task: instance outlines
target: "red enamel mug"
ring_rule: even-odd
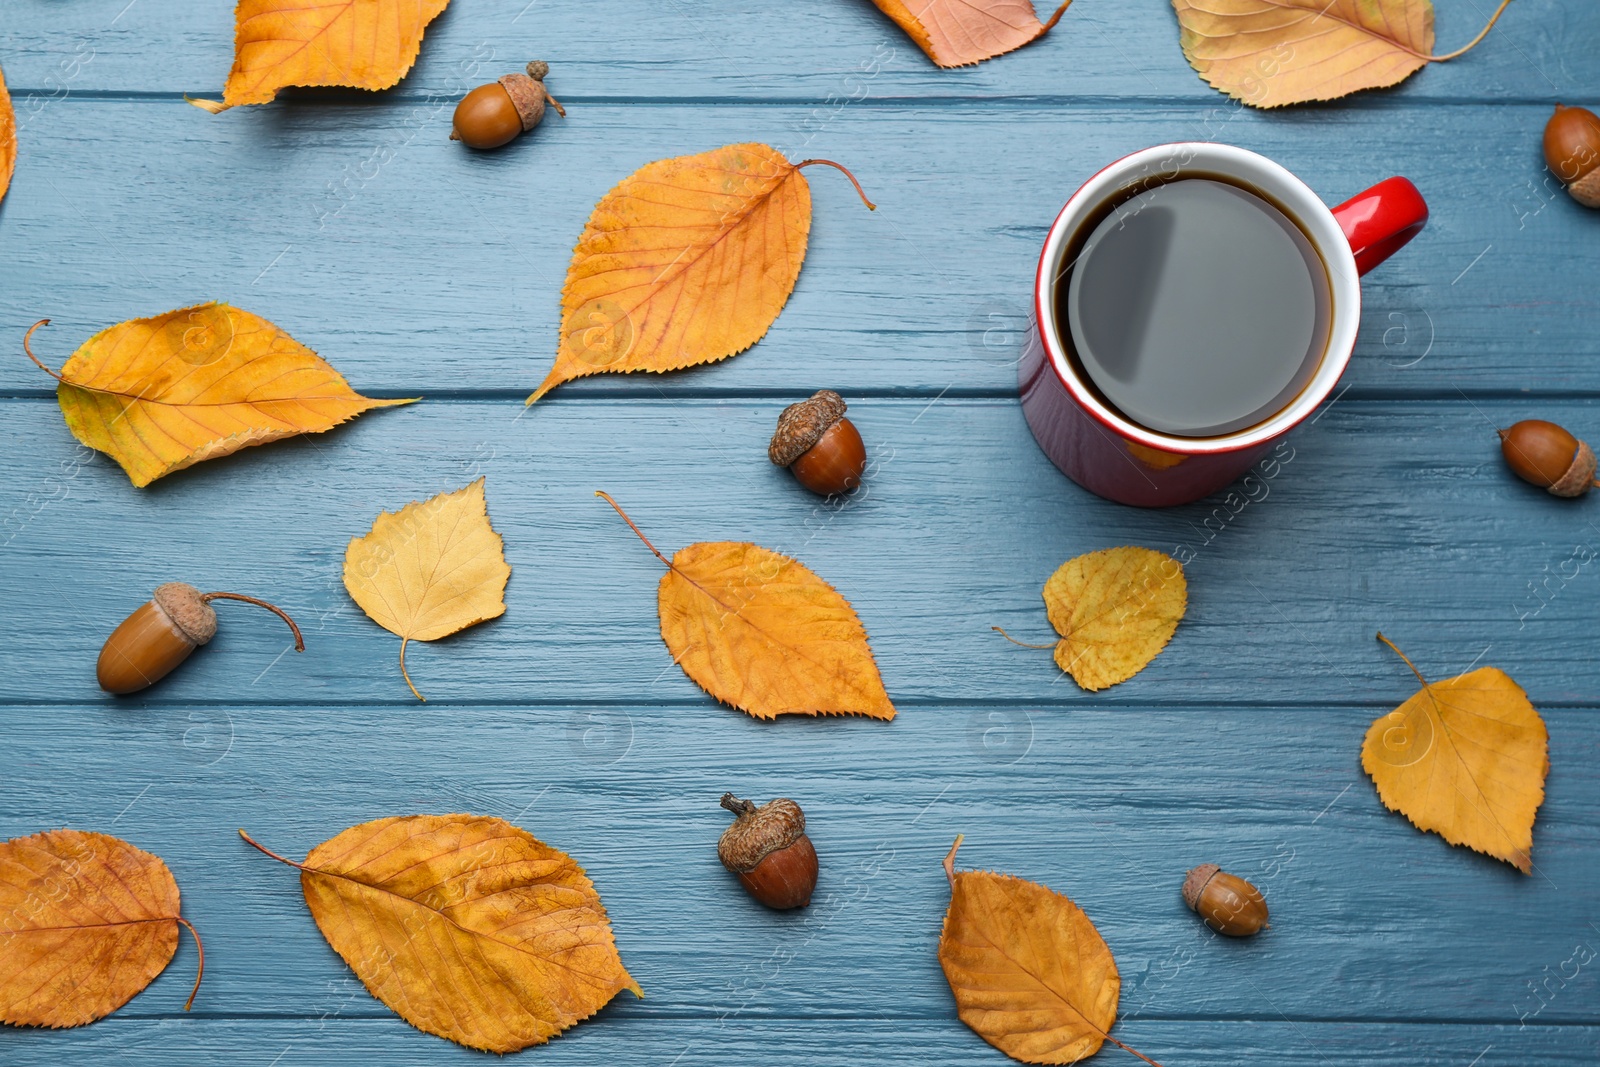
[[[1022,405],[1028,424],[1043,451],[1072,481],[1109,500],[1152,508],[1186,503],[1210,495],[1242,475],[1330,395],[1352,356],[1360,320],[1360,276],[1377,266],[1424,228],[1429,209],[1415,186],[1403,177],[1391,177],[1330,211],[1310,188],[1279,164],[1248,150],[1218,143],[1194,142],[1156,146],[1124,157],[1094,175],[1070,198],[1050,229],[1038,266],[1034,311],[1038,329],[1031,333],[1019,366]],[[1086,379],[1062,339],[1070,331],[1057,309],[1068,253],[1079,245],[1082,231],[1106,217],[1107,208],[1135,191],[1190,177],[1223,178],[1279,208],[1303,232],[1326,272],[1330,307],[1322,354],[1298,392],[1282,407],[1250,426],[1213,436],[1186,437],[1149,429],[1119,413]]]

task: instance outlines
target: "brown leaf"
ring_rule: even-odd
[[[352,827],[313,849],[303,865],[269,851],[240,831],[246,841],[275,859],[300,869],[303,894],[320,931],[372,994],[415,1027],[472,1048],[504,1053],[540,1044],[595,1013],[623,989],[643,995],[619,958],[607,915],[593,884],[571,857],[499,818],[455,814],[385,818]]]
[[[425,27],[447,7],[449,0],[239,0],[236,10],[235,60],[224,90],[224,102],[193,100],[189,101],[215,114],[232,106],[270,102],[279,89],[290,86],[347,86],[375,91],[394,86],[416,61]]]
[[[1531,873],[1532,830],[1549,766],[1547,728],[1524,692],[1506,673],[1489,666],[1436,683],[1427,683],[1405,655],[1380,633],[1378,639],[1396,651],[1416,675],[1423,688],[1371,725],[1363,743],[1362,763],[1387,808],[1401,812],[1420,830],[1437,832],[1453,845],[1462,845],[1510,863],[1525,873]]]
[[[245,310],[210,302],[112,326],[86,340],[57,374],[38,360],[24,342],[28,357],[58,380],[58,401],[69,428],[83,444],[111,455],[139,488],[175,471],[249,447],[301,434],[325,431],[369,409],[406,404],[411,400],[373,400],[355,393],[333,367],[271,323]]]
[[[404,663],[408,640],[433,641],[505,613],[503,593],[510,575],[500,535],[493,530],[486,509],[484,477],[459,490],[440,494],[424,502],[411,502],[398,512],[381,512],[367,535],[351,540],[346,552],[343,576],[346,589],[371,619],[402,638],[399,663],[402,675],[415,697],[425,700],[412,683]]]
[[[668,569],[658,588],[658,606],[662,638],[685,673],[713,697],[763,720],[786,714],[857,714],[888,720],[896,713],[883,685],[863,627],[848,601],[813,572],[795,560],[753,544],[738,542],[694,543],[680,550],[670,562],[652,545],[609,496],[600,492]]]
[[[177,949],[179,923],[195,931],[180,915],[179,890],[168,867],[157,857],[108,835],[63,829],[10,840],[0,844],[0,913],[7,917],[0,928],[0,1020],[10,1024],[57,1028],[81,1025],[110,1014],[148,986],[166,967]],[[198,965],[195,984],[184,1010],[192,1005],[205,962],[197,934]]]
[[[1444,56],[1434,56],[1434,18],[1431,0],[1172,0],[1181,28],[1181,43],[1187,59],[1210,85],[1245,103],[1263,108],[1342,97],[1361,90],[1396,85],[1427,64],[1461,56],[1485,37],[1510,1],[1504,0],[1484,31],[1466,47]]]
[[[1037,883],[987,871],[954,871],[954,859],[963,839],[959,835],[944,862],[952,893],[938,948],[939,959],[957,1004],[959,1018],[990,1044],[1021,1063],[1070,1064],[1091,1057],[1107,1040],[1149,1063],[1155,1063],[1108,1034],[1115,1021],[1121,981],[1112,953],[1086,914],[1072,900]]]
[[[16,124],[13,106],[4,78],[3,71],[0,71],[0,201],[4,198],[14,173],[17,151]]]
[[[1046,23],[1040,24],[1031,0],[874,0],[875,4],[898,24],[937,65],[948,68],[973,64],[1016,49],[1042,36],[1058,22],[1073,0],[1065,0]]]
[[[799,168],[818,163],[846,169],[823,159],[793,163],[765,144],[735,144],[709,152],[650,163],[619,184],[596,205],[574,251],[564,287],[560,348],[547,378],[527,400],[531,404],[561,383],[599,373],[663,372],[721,360],[747,349],[763,336],[788,300],[805,256],[811,217],[810,190]]]

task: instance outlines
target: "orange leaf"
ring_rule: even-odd
[[[780,152],[764,144],[735,144],[701,154],[651,162],[615,187],[596,205],[576,246],[563,291],[563,318],[557,358],[545,380],[527,400],[531,404],[560,383],[599,373],[662,372],[725,359],[750,347],[763,336],[790,297],[805,255],[811,216],[810,190],[799,168],[825,160],[790,163]]]
[[[1483,39],[1510,1],[1504,0],[1484,30],[1472,43],[1446,56],[1434,56],[1434,15],[1431,0],[1172,0],[1181,28],[1181,45],[1190,63],[1210,85],[1254,107],[1269,108],[1310,101],[1335,99],[1361,90],[1396,85],[1430,62],[1448,60],[1467,51]]]
[[[937,65],[947,68],[973,64],[1016,49],[1042,36],[1058,22],[1073,0],[1065,0],[1046,23],[1040,24],[1031,0],[874,0],[875,4],[894,20]]]
[[[0,199],[4,199],[14,172],[17,152],[16,123],[12,102],[4,80],[3,71],[0,71]]]
[[[128,321],[105,329],[84,342],[57,374],[28,352],[35,362],[58,380],[58,400],[68,426],[80,442],[114,457],[136,486],[144,486],[169,473],[252,446],[304,433],[322,432],[372,408],[407,404],[410,400],[373,400],[355,393],[335,369],[270,322],[230,305],[210,303]]]
[[[1113,955],[1091,921],[1070,899],[1039,884],[995,872],[954,870],[954,858],[963,840],[959,835],[944,862],[952,893],[938,948],[939,959],[957,1004],[959,1018],[988,1043],[1022,1063],[1069,1065],[1094,1055],[1107,1040],[1151,1064],[1151,1060],[1110,1036],[1120,994],[1120,978]]]
[[[1086,690],[1095,691],[1126,681],[1150,663],[1168,643],[1187,609],[1187,583],[1180,563],[1163,552],[1135,546],[1126,546],[1087,553],[1063,563],[1044,585],[1043,594],[1050,620],[1061,637],[1053,653],[1058,666]]]
[[[594,1014],[623,989],[643,996],[618,955],[607,915],[591,881],[571,857],[499,818],[455,814],[385,818],[352,827],[313,849],[303,865],[269,851],[240,831],[245,840],[268,855],[301,870],[302,891],[317,927],[372,994],[415,1027],[472,1048],[504,1053],[540,1044]]]
[[[163,860],[110,835],[61,829],[0,843],[0,913],[7,917],[0,927],[0,1020],[10,1024],[58,1028],[86,1024],[111,1013],[141,991],[163,971],[175,953],[181,924],[179,890]],[[185,1009],[191,1006],[201,978],[199,973]],[[200,951],[198,971],[203,973],[204,955]]]
[[[892,720],[896,711],[883,686],[864,628],[848,601],[820,577],[795,560],[753,544],[738,542],[695,543],[666,560],[606,493],[601,493],[667,568],[657,592],[662,638],[685,673],[712,696],[757,718],[769,720],[783,714],[858,714]]]
[[[279,89],[290,86],[346,86],[374,90],[393,87],[416,61],[425,27],[447,7],[449,0],[239,0],[236,10],[235,60],[224,90],[224,103],[219,107],[210,102],[192,101],[214,113],[227,107],[270,102]]]
[[[1531,873],[1532,830],[1549,766],[1547,728],[1524,692],[1506,673],[1489,666],[1438,683],[1427,683],[1403,653],[1380,633],[1378,639],[1396,651],[1417,676],[1422,689],[1369,727],[1362,749],[1362,763],[1387,808],[1401,812],[1420,830],[1436,832],[1454,845],[1462,845],[1510,863],[1525,873]]]

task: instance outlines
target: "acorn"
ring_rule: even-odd
[[[805,819],[802,809],[791,799],[777,798],[758,808],[753,802],[736,798],[732,793],[724,793],[720,805],[738,816],[722,835],[718,843],[718,855],[724,866],[736,875],[749,894],[763,904],[776,910],[808,906],[818,877],[818,860],[814,847],[805,833]]]
[[[1542,420],[1523,420],[1504,430],[1498,430],[1503,456],[1507,464],[1519,477],[1560,497],[1576,497],[1585,493],[1596,484],[1596,456],[1591,447],[1557,424]]]
[[[1216,864],[1203,864],[1189,871],[1182,886],[1183,900],[1213,929],[1227,936],[1238,937],[1250,936],[1269,926],[1267,907],[1260,891],[1246,880],[1222,871]]]
[[[827,496],[848,492],[860,485],[867,463],[866,451],[859,432],[844,415],[847,407],[840,394],[831,390],[821,390],[808,399],[789,406],[781,413],[769,447],[769,459],[776,465],[788,468],[804,486],[817,494]]]
[[[543,82],[548,73],[549,65],[541,60],[527,63],[526,73],[512,73],[470,91],[459,103],[454,113],[450,139],[460,141],[473,149],[491,149],[500,147],[537,126],[543,118],[547,101],[564,118],[564,107],[550,95]]]
[[[163,678],[185,660],[197,648],[208,643],[217,631],[217,616],[209,602],[218,599],[238,600],[264,607],[282,617],[294,635],[296,651],[304,651],[303,635],[285,611],[265,601],[239,594],[223,592],[203,593],[188,583],[172,582],[156,587],[152,599],[134,611],[110,634],[99,656],[96,679],[104,690],[120,695],[144,689]]]
[[[1568,107],[1558,104],[1546,126],[1543,137],[1543,151],[1548,168],[1558,179],[1567,184],[1569,194],[1585,207],[1600,208],[1600,117],[1583,107]]]

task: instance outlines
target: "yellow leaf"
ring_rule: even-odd
[[[1120,976],[1110,950],[1087,915],[1069,899],[1040,884],[989,871],[954,871],[954,857],[963,840],[959,836],[944,862],[952,893],[937,952],[962,1020],[988,1043],[1018,1061],[1036,1064],[1071,1064],[1094,1055],[1107,1040],[1149,1063],[1155,1063],[1111,1036],[1120,994]]]
[[[1427,683],[1405,655],[1380,633],[1377,638],[1395,651],[1416,674],[1422,689],[1369,727],[1362,749],[1362,763],[1387,808],[1401,812],[1419,829],[1438,833],[1453,845],[1462,845],[1510,863],[1525,873],[1531,873],[1532,830],[1549,766],[1547,728],[1524,692],[1506,673],[1489,666],[1437,683]]]
[[[1040,23],[1031,0],[874,0],[875,4],[901,27],[938,66],[949,68],[972,64],[1016,49],[1042,36],[1058,22],[1073,0],[1065,0],[1046,23]]]
[[[335,369],[270,322],[227,304],[208,303],[111,326],[88,339],[56,374],[28,351],[28,356],[59,381],[58,401],[70,430],[83,444],[113,456],[136,486],[143,487],[166,474],[252,446],[304,433],[322,432],[372,408],[407,404],[411,400],[373,400],[355,393]]]
[[[696,543],[683,548],[668,562],[607,494],[601,493],[667,568],[657,592],[662,638],[685,673],[712,696],[755,717],[769,720],[783,714],[857,714],[888,720],[896,711],[884,688],[864,629],[847,599],[798,561],[753,544],[736,542]]]
[[[717,361],[744,351],[763,336],[788,300],[804,259],[811,218],[810,190],[799,168],[826,160],[790,163],[780,152],[764,144],[737,144],[700,154],[649,163],[614,188],[596,205],[576,247],[563,290],[563,316],[558,356],[546,379],[528,399],[530,405],[560,383],[599,373],[662,372]]]
[[[1181,45],[1190,63],[1210,85],[1254,107],[1269,108],[1310,101],[1335,99],[1361,90],[1396,85],[1430,62],[1449,60],[1469,50],[1485,37],[1510,0],[1504,0],[1484,31],[1472,43],[1446,56],[1434,56],[1434,15],[1431,0],[1172,0],[1181,28]]]
[[[0,842],[0,960],[0,1020],[10,1024],[56,1028],[83,1025],[111,1013],[144,989],[170,962],[177,948],[179,923],[194,930],[180,915],[179,890],[163,860],[108,835],[63,829]],[[195,985],[184,1010],[193,1003],[205,961],[201,950]]]
[[[0,71],[0,199],[4,199],[14,172],[17,152],[16,124],[13,106],[4,78],[3,71]]]
[[[1065,562],[1044,585],[1043,594],[1050,620],[1062,639],[1055,645],[1055,661],[1084,688],[1094,692],[1126,680],[1142,670],[1167,644],[1186,611],[1187,587],[1181,564],[1166,554],[1145,548],[1127,546],[1088,553]]]
[[[386,818],[354,826],[313,849],[301,865],[263,848],[241,830],[244,839],[268,855],[299,869],[306,903],[321,933],[376,997],[416,1028],[472,1048],[505,1053],[542,1043],[595,1013],[624,989],[643,996],[618,955],[607,915],[593,884],[573,858],[499,818],[456,814]]]
[[[402,638],[399,661],[402,675],[415,696],[423,700],[406,672],[405,653],[408,640],[432,641],[505,613],[503,594],[510,572],[503,553],[503,541],[490,524],[486,509],[483,476],[462,489],[436,496],[424,502],[411,502],[398,512],[381,512],[368,534],[349,542],[342,577],[351,597],[379,625]]]
[[[449,0],[239,0],[236,10],[235,60],[224,90],[224,103],[219,107],[208,101],[191,101],[214,113],[229,107],[270,102],[279,89],[290,86],[345,86],[373,90],[390,88],[404,76],[416,61],[425,27],[447,7]]]

